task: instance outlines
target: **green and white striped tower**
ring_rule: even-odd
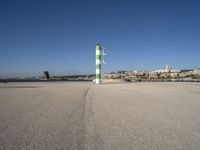
[[[101,65],[102,51],[102,46],[99,44],[97,44],[96,47],[96,84],[100,84],[101,82]]]

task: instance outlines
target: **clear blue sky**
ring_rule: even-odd
[[[0,0],[0,76],[32,76],[41,75],[43,70],[47,70],[53,75],[76,74],[87,74],[95,72],[95,45],[99,43],[103,44],[107,49],[107,55],[104,60],[108,63],[103,68],[104,72],[123,70],[151,70],[163,68],[165,64],[170,64],[175,68],[189,68],[200,67],[200,1],[188,0],[62,0],[45,0]]]

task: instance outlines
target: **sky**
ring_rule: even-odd
[[[123,70],[153,70],[163,68],[166,64],[170,64],[174,69],[180,69],[200,67],[200,1],[196,0],[45,0],[0,0],[0,77],[35,76],[42,75],[45,70],[49,71],[51,75],[91,74],[95,74],[95,46],[98,42],[103,45],[107,54],[104,59],[107,64],[103,66],[103,72],[109,72]]]

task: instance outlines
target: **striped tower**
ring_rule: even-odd
[[[102,53],[101,52],[102,48],[100,44],[97,44],[96,47],[96,84],[100,84],[101,82],[101,61]]]

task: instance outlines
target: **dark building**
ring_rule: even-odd
[[[50,76],[48,71],[44,71],[44,78],[48,80],[49,78],[50,80]]]

